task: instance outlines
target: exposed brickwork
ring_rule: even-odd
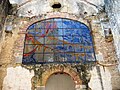
[[[92,23],[92,20],[95,20],[96,18],[97,17],[89,18],[87,20],[81,19],[76,18],[74,15],[70,15],[66,13],[48,13],[48,14],[37,17],[29,18],[18,17],[14,17],[13,24],[12,23],[13,28],[12,33],[13,31],[12,37],[7,36],[7,37],[4,38],[6,39],[2,51],[3,49],[2,54],[3,56],[2,56],[1,60],[3,63],[12,64],[20,63],[21,65],[22,60],[24,45],[25,35],[27,32],[27,28],[32,24],[38,21],[44,20],[45,19],[57,17],[73,19],[73,20],[77,20],[84,23],[89,27],[92,27],[89,29],[91,29],[94,40],[95,53],[97,54],[102,53],[103,59],[104,60],[100,62],[105,64],[112,63],[116,63],[115,51],[113,46],[113,42],[109,42],[109,43],[106,42],[104,37],[101,35],[100,31],[102,30],[100,25]],[[77,71],[75,71],[69,67],[63,68],[65,67],[52,67],[52,68],[47,70],[47,71],[43,73],[42,84],[44,86],[48,78],[53,74],[59,72],[67,73],[68,74],[72,77],[76,84],[76,85],[81,84],[82,84],[82,80],[81,82],[80,78],[76,72]],[[89,23],[86,21],[89,20],[91,20],[91,22]],[[6,22],[6,26],[8,23],[10,22]],[[42,85],[39,83],[38,86]],[[38,82],[42,82],[39,80],[38,80]],[[3,54],[3,53],[5,54],[4,56]],[[77,84],[76,82],[77,80]],[[115,70],[115,67],[114,68]]]
[[[118,68],[120,72],[120,7],[119,8],[120,4],[120,1],[118,0],[107,0],[105,1],[106,7],[105,5],[105,10],[107,13],[109,20],[110,25],[112,30],[114,42],[114,44],[116,51],[117,58],[119,59],[118,64],[119,62],[119,64]]]
[[[119,82],[120,84],[120,78],[119,73],[117,68],[118,64],[118,61],[115,49],[114,42],[114,41],[107,42],[103,35],[102,36],[101,29],[102,31],[101,26],[100,24],[96,24],[92,22],[91,22],[93,34],[94,41],[95,45],[95,49],[96,55],[98,55],[103,54],[99,57],[102,57],[102,60],[98,60],[99,62],[99,63],[103,64],[103,68],[104,66],[105,68],[104,64],[105,65],[107,65],[107,69],[110,71],[111,75],[112,84],[112,88],[116,90],[120,88],[118,84]]]
[[[52,67],[52,68],[45,71],[42,76],[43,78],[42,77],[43,85],[44,86],[45,86],[48,79],[52,74],[59,73],[65,73],[71,76],[74,81],[76,85],[81,85],[82,83],[82,81],[81,81],[79,76],[77,72],[76,72],[70,67],[56,66]]]

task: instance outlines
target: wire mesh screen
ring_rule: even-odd
[[[89,28],[85,25],[84,24],[77,21],[61,18],[56,18],[52,19],[49,19],[38,22],[35,23],[28,27],[26,36],[25,38],[24,51],[22,63],[25,64],[33,64],[52,63],[77,63],[84,62],[82,63],[94,61],[96,60],[95,57],[93,45],[92,38]]]

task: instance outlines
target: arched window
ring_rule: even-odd
[[[52,63],[77,63],[82,62],[80,63],[95,61],[95,57],[93,45],[92,38],[90,31],[88,27],[82,23],[73,20],[60,18],[52,18],[54,19],[49,19],[38,22],[35,23],[29,26],[27,30],[28,34],[27,32],[25,39],[25,44],[24,48],[22,64],[33,64]]]

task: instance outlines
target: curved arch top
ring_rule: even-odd
[[[25,64],[29,64],[46,63],[65,63],[70,62],[68,63],[79,62],[84,62],[95,61],[95,57],[94,52],[92,38],[89,28],[84,24],[80,22],[74,20],[63,18],[52,18],[44,20],[34,23],[28,27],[27,31],[28,33],[26,34],[24,52],[23,59],[23,63]]]
[[[42,75],[43,78],[42,79],[43,83],[41,84],[44,86],[46,86],[47,81],[50,77],[52,75],[58,73],[63,73],[67,74],[73,79],[75,84],[77,85],[81,85],[82,83],[82,81],[78,74],[75,70],[70,67],[66,66],[68,67],[64,67],[59,65],[60,66],[55,66],[50,68],[52,69],[47,69]]]
[[[30,25],[27,29],[27,30],[30,29],[34,28],[35,24],[38,23],[51,22],[61,22],[61,23],[57,23],[57,27],[60,28],[61,28],[62,25],[65,29],[65,26],[67,29],[69,25],[70,27],[68,28],[72,27],[71,28],[75,27],[73,28],[89,28],[87,25],[79,21],[67,18],[57,17],[53,18],[43,19],[39,21],[37,21],[35,22]],[[60,24],[62,23],[63,21],[63,24]],[[53,23],[51,23],[51,24],[52,24]]]

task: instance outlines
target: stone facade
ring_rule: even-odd
[[[119,60],[119,62],[118,60],[119,66],[118,67],[120,72],[120,25],[119,27],[120,21],[120,7],[119,9],[120,5],[119,7],[120,1],[116,0],[106,0],[105,2],[106,4],[106,8],[105,6],[106,10],[107,14],[108,14],[110,26],[111,26],[114,40],[114,44],[116,49],[116,53]]]
[[[117,67],[117,59],[115,51],[114,43],[116,39],[115,39],[113,43],[113,40],[107,40],[104,36],[104,34],[100,23],[96,23],[96,21],[100,21],[100,13],[99,15],[85,16],[87,17],[76,16],[76,14],[72,13],[71,14],[66,11],[67,12],[60,12],[57,11],[53,12],[46,12],[37,16],[29,17],[10,15],[7,16],[6,21],[4,25],[5,26],[3,36],[3,40],[1,41],[0,50],[0,90],[35,90],[39,88],[43,90],[45,89],[45,85],[48,79],[52,74],[57,73],[67,73],[74,80],[76,87],[75,85],[76,90],[89,90],[90,88],[93,90],[119,90],[120,88],[119,84],[120,82],[120,78]],[[51,18],[57,18],[55,17],[67,18],[81,22],[87,25],[91,31],[93,38],[94,45],[97,62],[86,64],[80,64],[82,63],[76,64],[55,64],[35,65],[23,65],[22,62],[23,53],[25,36],[27,28],[32,24],[35,22]],[[11,32],[6,33],[6,27],[10,25],[12,29]]]
[[[8,5],[9,0],[1,0],[0,3],[0,39],[1,37],[3,28],[6,16],[7,16],[8,11],[8,7],[9,3]]]

